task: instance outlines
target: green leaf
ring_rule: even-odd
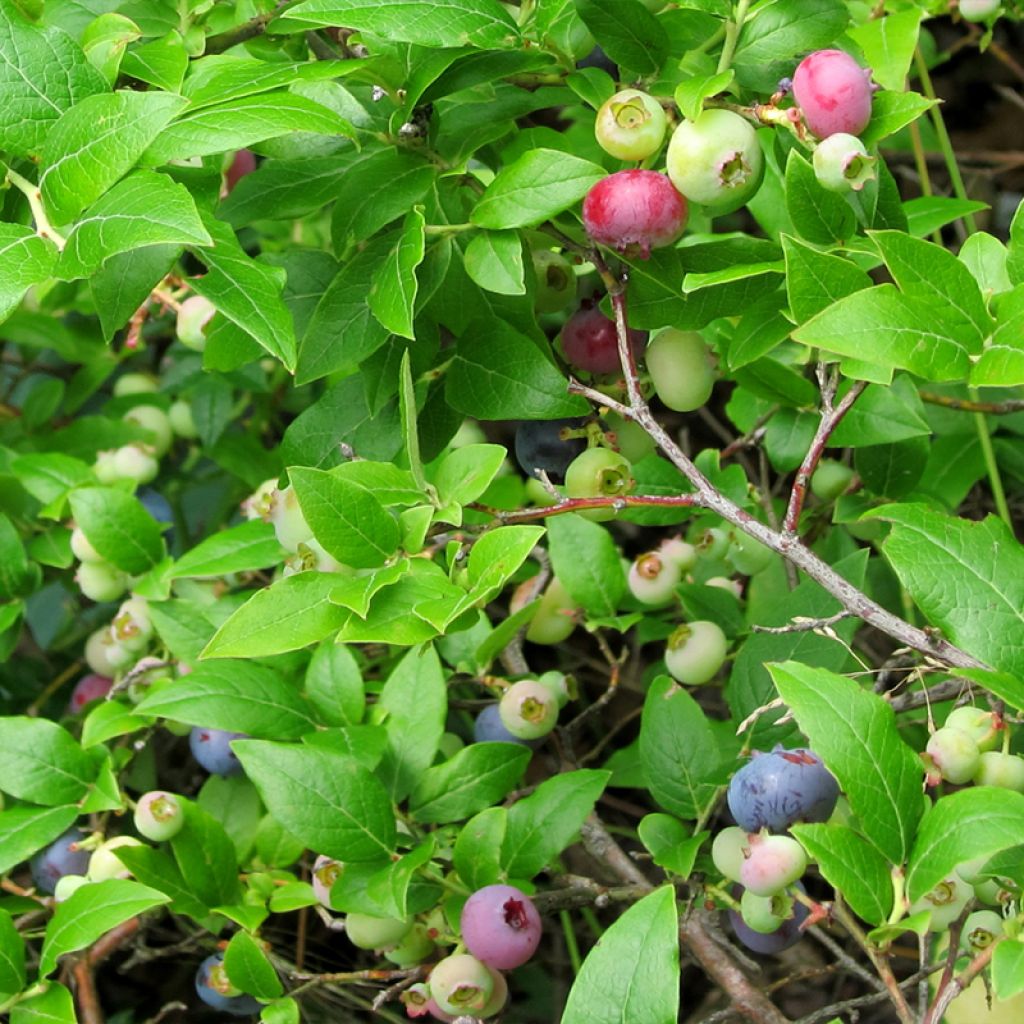
[[[610,773],[605,771],[577,770],[556,775],[540,784],[530,796],[518,801],[508,810],[507,825],[501,849],[501,863],[507,877],[528,879],[539,873],[573,842],[609,779]]]
[[[268,587],[258,591],[226,620],[202,651],[202,658],[262,657],[302,648],[324,639],[340,627],[345,619],[345,611],[330,602],[331,591],[339,583],[336,574],[311,571],[279,579]]]
[[[84,885],[57,907],[47,926],[39,963],[39,976],[44,979],[55,970],[59,956],[85,948],[102,935],[130,918],[156,906],[170,902],[167,896],[136,882],[118,879]]]
[[[377,774],[396,803],[401,802],[412,790],[422,775],[433,763],[444,728],[448,709],[446,679],[440,661],[433,647],[428,644],[424,649],[411,649],[391,672],[380,694],[378,707],[387,714],[384,722],[387,738],[387,745]]]
[[[208,916],[208,907],[197,898],[169,853],[149,846],[119,846],[116,851],[117,856],[137,881],[170,897],[172,901],[171,910],[175,913],[186,914],[199,921]],[[228,863],[233,864],[235,859],[229,856]]]
[[[1003,522],[994,516],[975,522],[948,516],[921,505],[889,505],[869,513],[894,524],[882,548],[900,581],[933,625],[942,629],[952,641],[993,667],[1018,676],[1024,674],[1024,550]]]
[[[732,82],[736,73],[731,69],[715,74],[699,75],[685,80],[676,86],[674,98],[685,118],[696,121],[702,111],[705,100],[725,91]]]
[[[872,70],[872,78],[885,89],[899,92],[903,91],[918,40],[920,23],[924,12],[916,8],[870,20],[850,29],[848,33],[862,50],[867,66]]]
[[[988,209],[988,205],[980,202],[940,196],[922,196],[906,201],[903,205],[908,221],[909,233],[915,237],[925,237],[942,227],[970,214]]]
[[[502,229],[537,225],[563,211],[584,197],[591,187],[608,174],[599,165],[564,152],[540,148],[530,150],[502,168],[475,205],[471,214],[471,222],[485,228]]]
[[[388,146],[382,149],[369,147],[349,162],[336,194],[336,201],[332,217],[331,235],[336,253],[343,253],[352,246],[369,238],[382,228],[410,210],[412,206],[424,200],[436,176],[436,170],[420,156]]]
[[[819,251],[785,234],[782,239],[785,254],[787,294],[792,315],[797,324],[802,324],[840,299],[872,286],[872,281],[867,272],[843,257]]]
[[[757,11],[757,16],[744,23],[733,62],[740,85],[766,93],[774,92],[780,78],[793,73],[797,55],[826,47],[834,43],[848,23],[850,15],[841,0],[784,0],[769,4]]]
[[[211,54],[192,61],[188,78],[181,92],[190,100],[190,110],[227,103],[228,101],[293,85],[299,82],[336,78],[353,69],[347,62],[326,60],[313,63],[297,63],[277,60],[269,61],[233,54]]]
[[[12,716],[0,719],[0,789],[13,797],[50,807],[73,803],[83,798],[96,778],[98,765],[83,750],[69,732],[54,722],[40,718]]]
[[[878,247],[895,282],[905,295],[928,303],[933,318],[939,318],[952,337],[971,353],[979,352],[993,325],[979,287],[967,267],[948,250],[931,242],[913,238],[900,231],[878,231],[869,233],[872,240]]]
[[[278,542],[272,525],[259,520],[252,520],[220,531],[201,541],[174,563],[168,575],[170,579],[216,577],[277,566],[287,555]]]
[[[651,855],[652,860],[660,867],[686,878],[690,877],[700,847],[710,834],[705,830],[694,836],[678,819],[664,813],[651,813],[644,816],[638,827],[638,836]]]
[[[925,112],[935,105],[935,102],[915,92],[882,92],[875,95],[873,100],[871,121],[861,134],[862,141],[868,146],[873,146],[917,119]]]
[[[572,597],[592,616],[609,616],[614,614],[626,592],[626,579],[618,551],[609,531],[602,526],[573,513],[549,517],[547,521],[549,548],[554,573]]]
[[[339,561],[354,568],[373,568],[383,565],[397,549],[399,534],[397,522],[371,492],[348,480],[322,470],[297,467],[289,468],[289,477],[294,487],[303,513],[318,542]]]
[[[852,207],[841,195],[827,190],[818,182],[811,164],[795,147],[790,151],[786,166],[785,178],[786,205],[793,224],[801,236],[810,242],[828,245],[850,239],[856,230],[856,219]]]
[[[385,258],[392,241],[391,235],[372,239],[365,247],[343,263],[337,274],[319,300],[308,324],[300,346],[296,382],[301,385],[335,372],[343,375],[354,371],[361,362],[383,345],[389,336],[388,330],[372,313],[367,298],[375,272]]]
[[[362,679],[359,666],[351,652],[346,646],[326,641],[314,651],[306,672],[305,689],[307,697],[317,710],[324,721],[332,725],[355,724],[361,721],[365,707],[365,698]]]
[[[307,24],[328,26],[344,25],[396,42],[407,42],[429,47],[475,46],[485,48],[501,48],[514,43],[518,35],[515,23],[505,8],[494,0],[395,0],[383,5],[377,0],[307,0],[288,9],[280,18]]]
[[[724,754],[733,752],[722,750],[719,740],[703,711],[691,695],[663,674],[651,683],[645,700],[640,733],[640,757],[648,787],[659,804],[681,818],[693,819],[699,816],[724,780]]]
[[[471,588],[469,596],[472,604],[487,601],[495,596],[523,563],[543,535],[543,527],[521,524],[492,531],[481,536],[473,545],[468,562],[467,571]]]
[[[923,300],[903,295],[893,286],[887,284],[856,292],[838,301],[794,331],[793,338],[801,343],[822,348],[827,352],[871,363],[889,372],[894,369],[905,369],[931,380],[939,381],[964,379],[970,366],[969,357],[960,340],[949,332],[943,322],[934,320],[930,304]]]
[[[104,13],[91,22],[82,36],[82,45],[88,59],[100,72],[111,86],[115,84],[123,56],[127,45],[141,37],[139,27],[131,19],[116,13]]]
[[[78,817],[77,809],[68,806],[42,808],[32,807],[17,807],[0,812],[0,873],[5,873],[60,836]]]
[[[1001,941],[994,950],[991,963],[992,984],[998,1001],[1009,999],[1024,991],[1024,943],[1018,940]],[[992,1008],[998,1012],[998,1002]]]
[[[0,9],[0,94],[6,98],[0,110],[0,149],[15,156],[28,157],[39,154],[49,131],[64,112],[88,96],[109,91],[109,85],[89,62],[82,51],[69,35],[57,28],[39,26],[26,20],[14,4],[5,1]]]
[[[484,420],[511,419],[543,419],[585,415],[590,407],[581,397],[567,395],[567,383],[562,374],[534,342],[503,320],[473,321],[458,339],[454,359],[447,373],[445,395],[450,405],[459,411]]]
[[[662,23],[639,0],[575,0],[577,12],[599,44],[613,62],[644,75],[651,75],[658,71],[670,51],[670,39]]]
[[[229,103],[188,111],[163,130],[147,149],[142,158],[146,164],[154,166],[185,159],[243,148],[293,132],[306,132],[325,135],[340,135],[353,138],[355,133],[351,123],[323,105],[291,92],[281,91],[232,99]]]
[[[411,794],[410,806],[414,820],[430,823],[444,823],[462,820],[502,799],[518,782],[531,756],[530,750],[513,743],[473,743],[460,750],[454,757],[425,771]]]
[[[20,225],[0,223],[0,321],[4,320],[14,311],[29,288],[46,280],[51,276],[58,256],[57,249],[50,240],[42,238],[29,228]]]
[[[192,725],[242,732],[258,737],[294,739],[316,729],[319,724],[293,685],[285,681],[278,672],[266,666],[243,660],[224,661],[196,665],[190,674],[150,694],[138,707],[138,712]]]
[[[957,257],[970,271],[986,298],[1012,290],[1012,284],[1006,269],[1008,254],[1008,248],[993,235],[983,231],[978,231],[968,237],[960,248]]]
[[[467,246],[463,255],[467,274],[479,286],[493,292],[508,295],[523,295],[526,291],[522,241],[518,232],[511,230],[483,231],[476,234]]]
[[[221,221],[207,214],[204,224],[214,243],[212,247],[198,250],[195,254],[207,267],[207,274],[190,280],[193,290],[209,299],[221,314],[248,334],[290,371],[295,369],[296,349],[294,326],[291,315],[281,298],[285,277],[284,271],[256,262],[243,250],[231,229]]]
[[[180,92],[181,85],[189,65],[189,59],[181,33],[172,29],[166,35],[126,51],[121,63],[121,72],[171,93]]]
[[[677,908],[673,886],[664,886],[654,891],[630,908],[611,925],[588,955],[572,986],[561,1021],[567,1024],[675,1024],[679,1010],[679,945]]]
[[[455,449],[444,456],[433,475],[433,482],[441,505],[452,503],[465,505],[478,499],[486,490],[497,475],[508,453],[504,446],[495,444],[470,444]]]
[[[21,992],[26,980],[25,963],[25,944],[10,915],[6,910],[0,909],[0,1000]]]
[[[1024,330],[1024,285],[1019,285],[1007,294],[1002,295],[998,301],[996,329],[980,358],[972,368],[970,382],[972,386],[1014,386],[1024,383],[1024,342],[1021,337]]]
[[[112,256],[106,260],[102,268],[92,276],[89,284],[102,328],[104,340],[109,343],[116,331],[127,324],[130,318],[146,299],[154,287],[170,270],[182,249],[176,245],[158,245],[144,247]]]
[[[423,261],[425,253],[425,220],[422,207],[416,206],[407,214],[398,238],[382,264],[374,274],[368,297],[369,306],[378,321],[392,333],[414,340],[413,317],[418,285],[416,270]]]
[[[200,219],[191,195],[186,188],[164,175],[139,170],[117,184],[88,209],[85,216],[78,220],[70,235],[57,267],[57,275],[68,280],[92,275],[112,256],[150,245],[175,243],[205,246],[212,242]]]
[[[147,727],[152,724],[149,719],[136,713],[134,705],[108,699],[100,702],[89,712],[82,727],[81,743],[84,748],[89,748],[115,737],[125,735]]]
[[[857,682],[821,669],[788,662],[768,667],[777,688],[812,747],[839,782],[867,840],[892,864],[900,865],[906,860],[922,810],[923,767],[916,753],[901,738],[891,706],[882,698],[861,688]]]
[[[830,444],[836,447],[860,447],[885,444],[931,434],[931,429],[925,417],[924,407],[912,378],[907,375],[898,375],[889,387],[874,385],[868,387],[849,411],[830,439]],[[846,392],[841,388],[840,395]]]
[[[233,936],[224,953],[224,967],[231,982],[244,992],[262,999],[273,999],[284,993],[281,981],[260,945],[252,936],[241,930]]]
[[[164,545],[159,525],[134,496],[112,487],[79,487],[70,493],[70,502],[75,521],[90,543],[102,557],[127,573],[140,574],[153,567],[164,555]]]
[[[508,815],[506,808],[500,806],[487,808],[474,815],[460,830],[453,849],[453,864],[463,882],[472,890],[496,883],[501,879],[502,847],[507,827]]]
[[[315,748],[251,740],[237,741],[234,748],[270,812],[281,825],[311,849],[343,861],[370,861],[388,856],[394,848],[396,833],[395,821],[390,799],[384,787],[368,770],[353,759]]]
[[[221,822],[201,807],[189,801],[181,801],[186,816],[183,828],[171,841],[174,857],[181,874],[196,897],[209,908],[239,901],[241,889],[238,878],[238,860],[235,846]]]
[[[290,997],[276,1000],[276,1001],[264,1006],[261,1013],[260,1020],[264,1024],[300,1024],[300,1010],[298,1002]]]
[[[879,925],[887,920],[892,909],[893,895],[891,867],[882,854],[851,828],[840,824],[799,824],[791,827],[791,832],[807,850],[825,878],[842,896],[856,914],[871,925]]]
[[[0,512],[0,600],[20,596],[24,591],[32,586],[32,575],[25,549],[20,536],[8,516]]]
[[[942,797],[931,806],[921,821],[910,856],[906,880],[907,895],[912,902],[930,890],[963,861],[989,856],[1019,843],[1024,821],[1024,795],[1014,791],[990,786],[973,786]]]
[[[416,872],[430,861],[434,853],[435,841],[432,836],[428,836],[427,840],[397,861],[389,865],[371,877],[367,886],[367,896],[376,901],[388,917],[405,918],[409,915],[409,890]]]
[[[43,992],[20,1001],[13,1006],[11,1013],[11,1024],[77,1024],[78,1019],[76,1015],[73,998],[68,989],[58,984],[52,984]]]
[[[63,114],[48,134],[42,153],[42,172],[39,185],[47,212],[56,225],[69,223],[132,169],[148,145],[185,104],[183,98],[166,93],[124,91],[87,97]]]

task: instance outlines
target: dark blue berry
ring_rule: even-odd
[[[827,820],[834,810],[839,793],[839,786],[817,755],[805,748],[789,750],[777,747],[770,752],[756,754],[731,780],[728,791],[728,806],[737,824],[746,831],[753,833],[765,828],[775,832],[783,831],[796,822],[822,822]]]
[[[241,773],[243,767],[230,746],[231,740],[249,737],[244,733],[198,727],[192,729],[190,735],[190,745],[193,756],[200,765],[212,774],[227,776]]]
[[[89,833],[73,826],[46,848],[36,853],[30,861],[30,868],[34,884],[37,890],[49,895],[54,893],[57,882],[66,875],[84,875],[88,868],[91,855],[88,850],[72,850],[71,845],[85,839]]]
[[[173,542],[174,532],[174,515],[170,503],[163,495],[151,488],[143,488],[136,492],[136,497],[147,511],[160,525],[168,543]]]
[[[547,421],[527,421],[520,424],[515,434],[515,455],[520,466],[529,476],[538,477],[540,471],[545,471],[553,483],[562,483],[568,467],[587,446],[586,438],[580,437],[564,438],[561,433],[565,430],[579,430],[587,422],[586,418],[570,418]]]

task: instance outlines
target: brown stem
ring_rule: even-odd
[[[632,507],[695,507],[699,505],[696,495],[686,494],[682,495],[633,495],[607,496],[588,498],[571,498],[560,501],[554,505],[506,511],[474,502],[470,507],[492,515],[503,524],[526,522],[581,510],[610,507],[621,510]]]
[[[925,402],[960,411],[976,412],[999,415],[1014,413],[1024,410],[1024,399],[1012,399],[999,402],[973,401],[929,392],[920,392],[920,397]]]
[[[801,543],[796,536],[774,531],[756,519],[717,490],[655,419],[642,395],[629,346],[624,301],[616,301],[613,296],[619,351],[631,405],[626,406],[593,389],[571,380],[569,392],[580,394],[617,411],[640,425],[695,488],[694,504],[711,511],[790,561],[834,597],[850,612],[899,642],[947,665],[962,667],[985,668],[985,664],[931,631],[922,630],[891,613],[836,573],[833,568]]]
[[[821,384],[821,415],[816,432],[794,480],[783,527],[785,533],[795,535],[811,478],[832,434],[851,407],[867,386],[867,382],[859,381],[854,383],[838,404],[834,404],[838,380],[837,376],[827,377],[819,366],[819,380]]]
[[[941,984],[926,1018],[924,1024],[940,1024],[949,1006],[989,964],[996,948],[1006,937],[998,939],[978,954],[958,977],[949,981],[945,986]]]
[[[265,32],[268,24],[288,6],[291,0],[279,0],[272,11],[263,13],[255,16],[244,23],[229,30],[207,39],[204,53],[208,55],[222,53],[236,45],[257,37]]]

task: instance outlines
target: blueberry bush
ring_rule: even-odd
[[[0,0],[0,981],[0,1015],[14,1024],[146,1024],[236,1017],[275,1023],[422,1019],[600,1024],[1020,1021],[1024,988],[1024,556],[1024,214],[999,148],[965,153],[938,95],[969,58],[1014,112],[996,135],[1020,142],[1021,0],[175,0]],[[960,167],[991,161],[987,190]]]

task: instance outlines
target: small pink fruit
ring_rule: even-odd
[[[834,49],[825,49],[809,54],[798,66],[793,77],[794,96],[806,123],[813,133],[823,139],[837,132],[858,136],[867,125],[871,117],[872,93],[869,69],[864,69],[847,53]]]
[[[750,837],[750,850],[740,869],[740,880],[746,889],[760,896],[771,896],[797,881],[807,868],[807,858],[803,849],[795,839],[781,835],[756,835]]]
[[[652,250],[670,245],[683,233],[688,215],[687,202],[666,175],[651,170],[626,170],[609,175],[591,188],[583,202],[583,222],[588,235],[596,242],[628,255],[647,258]]]

